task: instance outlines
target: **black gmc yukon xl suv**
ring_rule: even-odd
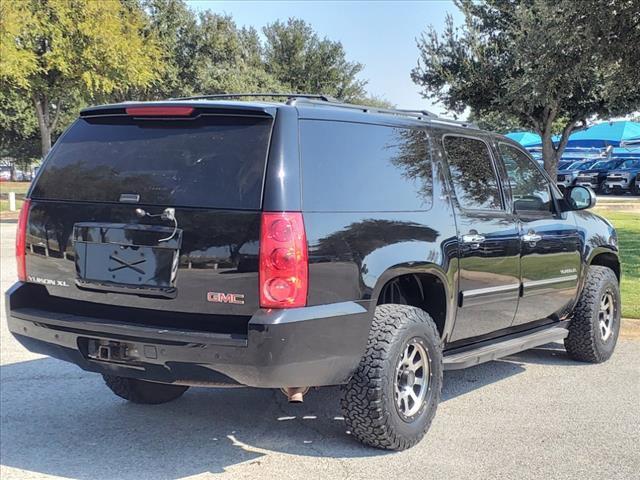
[[[162,403],[179,397],[190,386],[246,386],[283,389],[292,401],[300,401],[309,386],[343,385],[342,407],[347,426],[360,441],[379,448],[404,449],[416,444],[428,429],[439,401],[444,370],[464,368],[563,338],[568,355],[579,361],[602,362],[612,355],[620,325],[619,265],[616,232],[607,221],[584,210],[595,203],[591,189],[573,186],[563,196],[527,152],[507,138],[422,113],[372,109],[294,95],[283,103],[202,99],[108,105],[86,109],[54,146],[33,184],[19,218],[17,238],[18,282],[7,292],[8,326],[27,349],[64,360],[101,375],[114,393],[136,403]]]

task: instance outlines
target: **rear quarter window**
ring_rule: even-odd
[[[503,210],[497,174],[494,169],[492,158],[487,144],[481,139],[448,134],[444,136],[443,143],[449,167],[452,182],[456,196],[460,205],[463,209],[476,210]]]
[[[32,193],[33,198],[59,200],[105,202],[119,202],[121,194],[135,194],[140,196],[139,204],[239,209],[260,209],[264,173],[272,122],[272,118],[203,116],[193,120],[160,121],[156,120],[138,120],[127,117],[79,119],[61,139],[47,160]]]
[[[430,159],[428,138],[425,130],[355,123],[314,120],[300,120],[300,129],[303,185],[303,203],[305,211],[348,212],[389,211],[409,211],[428,210],[432,204],[432,164]]]

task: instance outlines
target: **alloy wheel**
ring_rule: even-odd
[[[429,388],[430,368],[430,360],[426,349],[419,338],[413,338],[407,344],[400,359],[396,368],[394,387],[395,400],[397,411],[404,420],[410,420],[423,409],[425,398]]]
[[[608,291],[603,294],[600,302],[600,306],[598,314],[598,325],[602,340],[607,341],[613,333],[613,325],[615,317],[615,301],[612,293]]]

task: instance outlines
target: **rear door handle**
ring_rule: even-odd
[[[529,231],[528,233],[523,235],[522,238],[523,241],[534,245],[543,238],[542,237],[541,235],[537,234],[533,231]]]
[[[481,243],[485,241],[485,236],[475,233],[471,233],[473,234],[467,234],[462,236],[462,239],[463,243],[468,244],[477,244]]]

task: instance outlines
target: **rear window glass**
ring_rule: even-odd
[[[432,165],[430,160],[428,138],[424,130],[342,122],[306,120],[300,122],[301,148],[303,176],[303,200],[305,210],[339,212],[404,211],[427,210],[432,205]]]
[[[272,121],[264,118],[203,116],[195,120],[160,121],[156,120],[136,120],[126,117],[106,119],[80,119],[66,133],[48,159],[32,193],[33,198],[61,200],[119,202],[122,194],[140,195],[139,204],[245,209],[260,209],[263,179]]]

